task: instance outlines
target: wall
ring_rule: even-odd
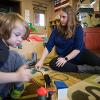
[[[20,0],[21,2],[21,12],[25,19],[25,10],[29,10],[30,18],[30,22],[32,22],[33,18],[32,14],[33,15],[32,0]]]

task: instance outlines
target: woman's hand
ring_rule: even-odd
[[[36,63],[35,68],[37,69],[41,69],[42,66],[43,68],[43,61],[40,60]]]
[[[63,57],[59,57],[57,60],[56,65],[59,67],[63,67],[63,65],[68,61]]]
[[[29,67],[27,65],[23,65],[17,70],[16,74],[17,76],[17,80],[21,82],[27,81],[31,81],[30,80],[32,77],[31,70],[27,68]]]

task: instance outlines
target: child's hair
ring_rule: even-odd
[[[0,39],[2,39],[6,40],[10,38],[12,30],[15,26],[16,21],[18,21],[26,28],[26,32],[23,39],[26,39],[29,35],[29,25],[28,24],[20,14],[12,12],[9,13],[5,14],[2,14],[1,12],[0,17]]]

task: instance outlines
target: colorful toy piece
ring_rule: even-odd
[[[37,91],[38,96],[38,100],[47,100],[46,96],[48,92],[48,90],[46,88],[42,87],[40,87]]]
[[[31,24],[33,23],[29,23],[30,33],[35,32],[39,32],[39,30],[35,27]]]
[[[43,42],[44,41],[41,37],[37,36],[31,36],[27,38],[27,42],[28,40],[29,42],[33,40],[37,41],[38,42]]]

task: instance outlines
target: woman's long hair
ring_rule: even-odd
[[[65,26],[62,26],[61,23],[58,25],[58,29],[60,34],[63,35],[65,36],[63,37],[67,38],[65,39],[70,38],[74,35],[77,23],[78,23],[78,21],[76,17],[74,9],[69,5],[65,6],[67,7],[62,7],[61,10],[62,11],[66,13],[67,15],[67,22]]]

